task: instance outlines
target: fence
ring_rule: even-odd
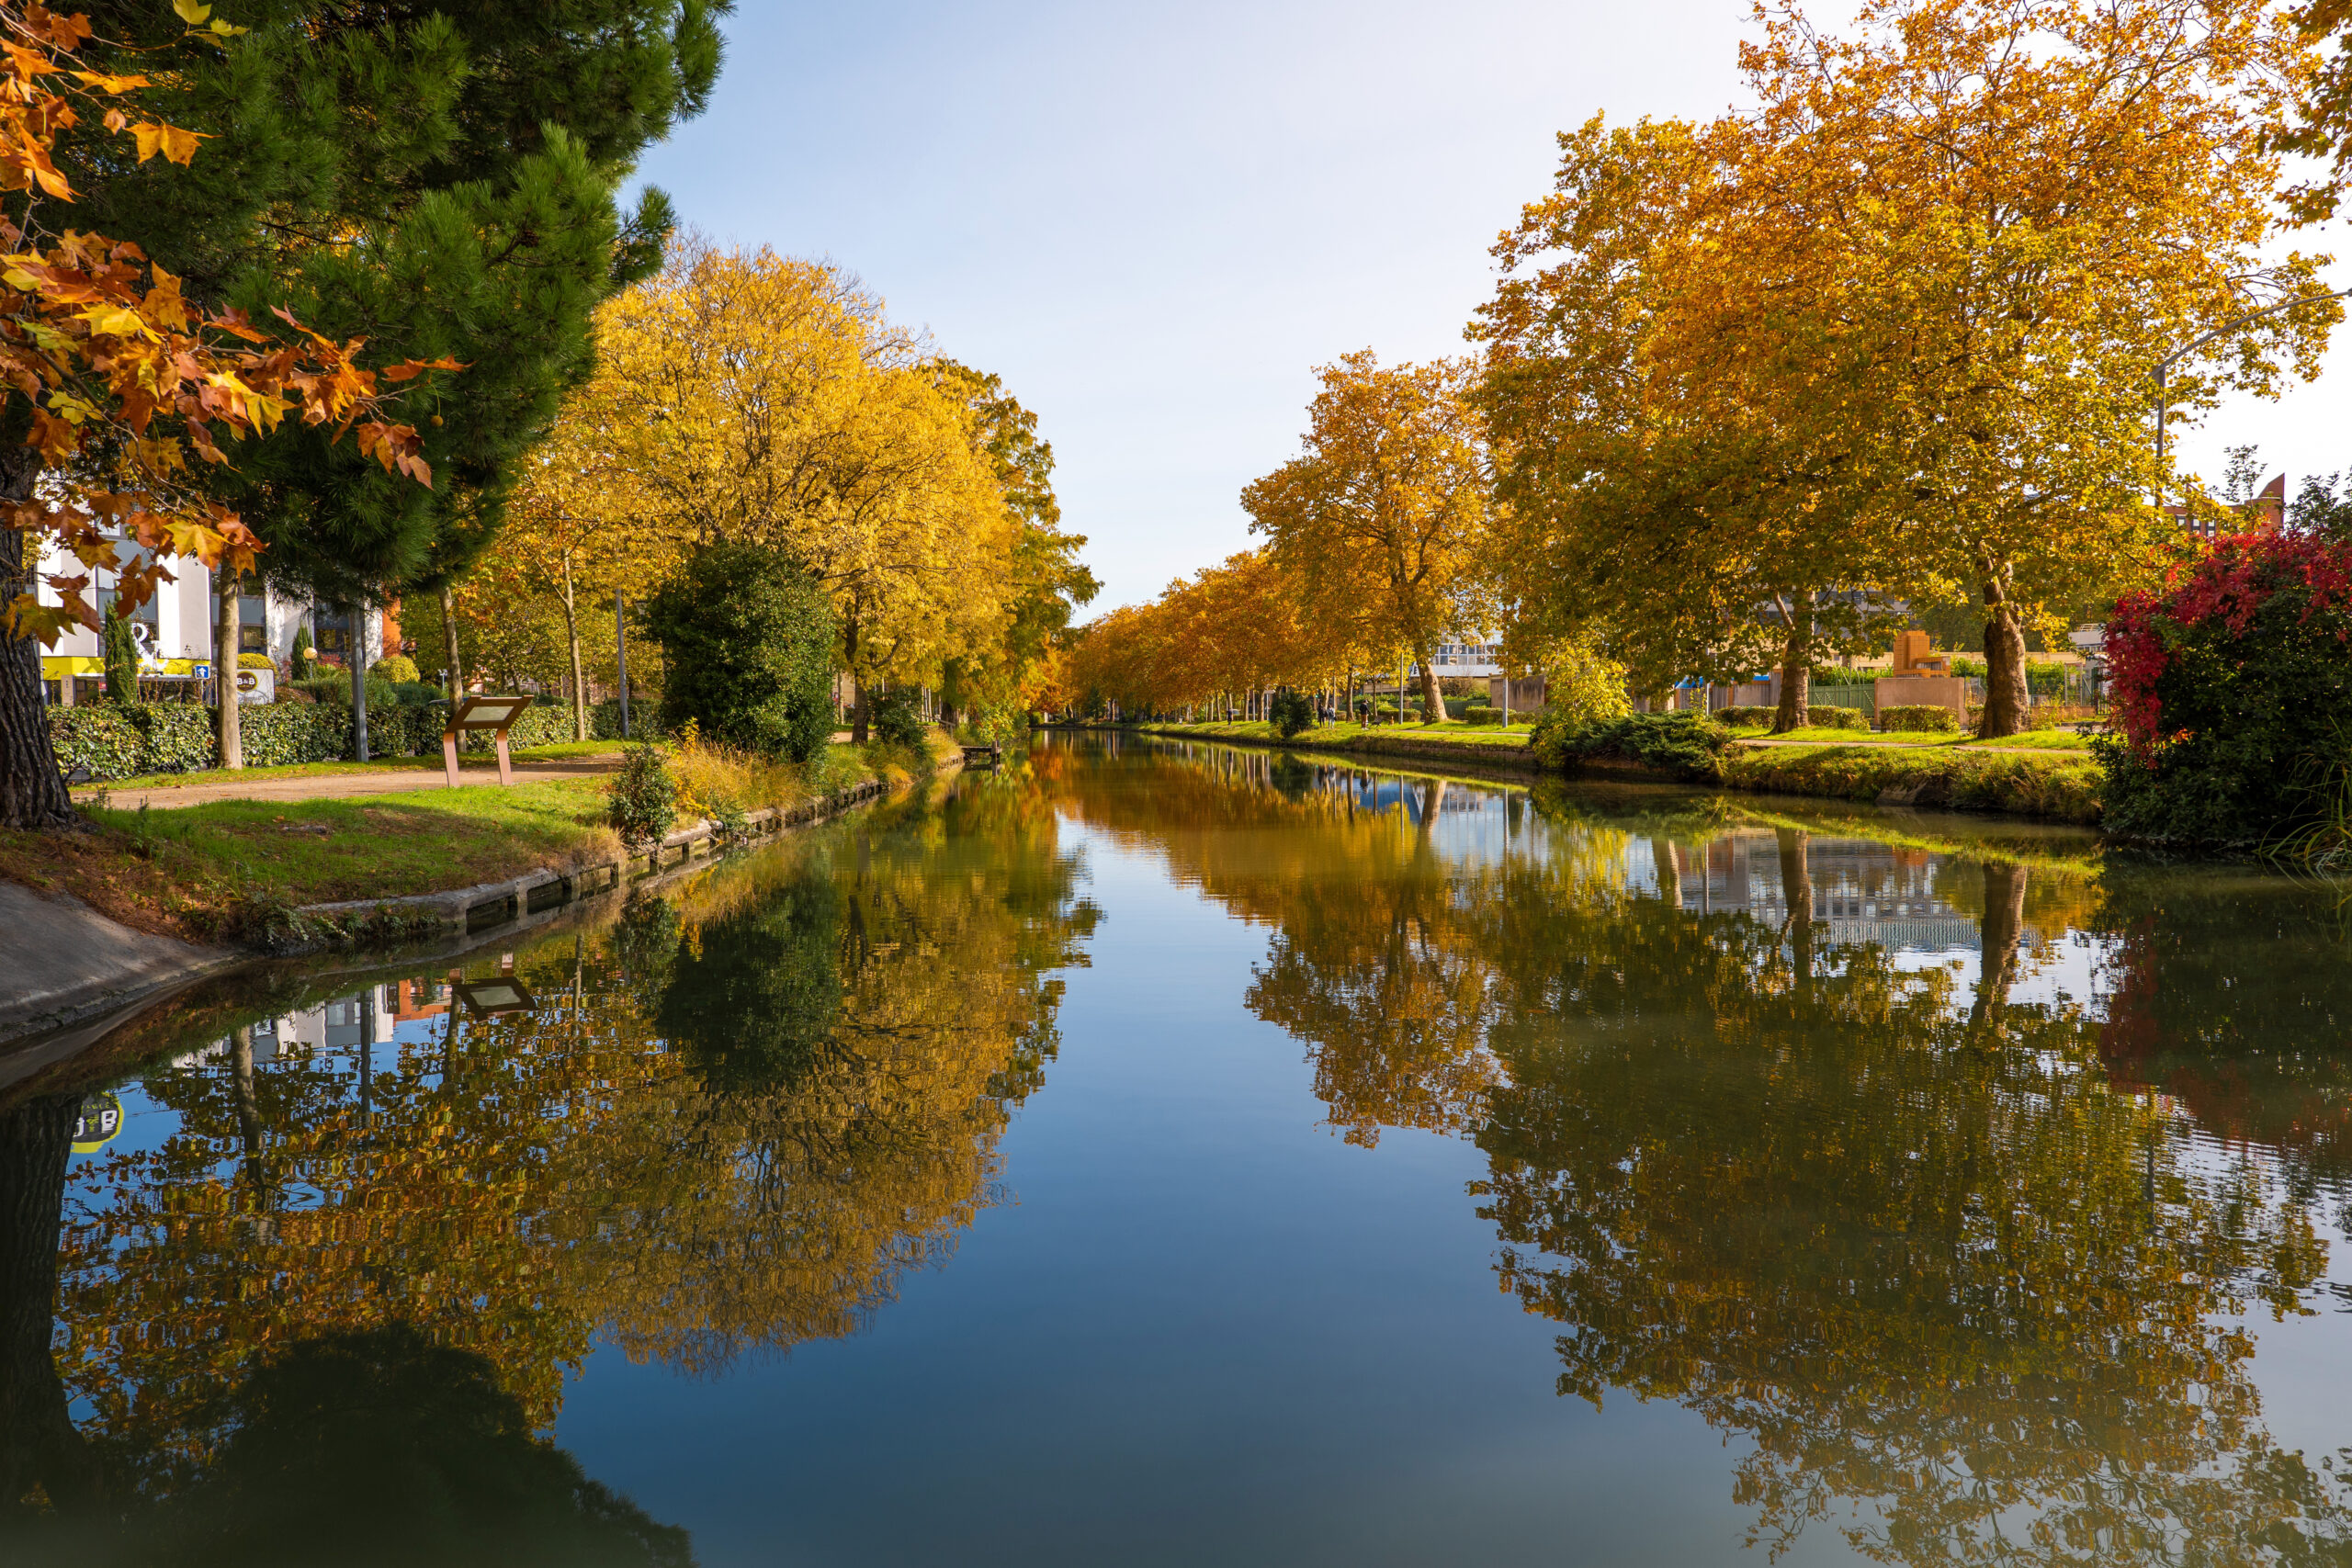
[[[212,709],[194,704],[176,702],[128,708],[102,702],[49,709],[51,739],[62,769],[70,773],[78,767],[97,781],[210,769],[219,763]],[[248,706],[241,710],[241,744],[246,764],[259,766],[346,760],[356,755],[351,711],[336,704],[280,703]],[[448,705],[435,703],[369,708],[370,756],[431,755],[439,751]],[[559,703],[527,709],[510,730],[510,744],[518,747],[570,742],[574,737],[570,705]],[[614,701],[588,707],[590,737],[594,739],[619,739],[619,705]],[[633,705],[632,731],[640,739],[654,732],[648,704]],[[463,750],[486,752],[492,745],[487,732],[470,732],[460,741]]]

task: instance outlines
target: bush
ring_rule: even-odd
[[[272,705],[315,705],[317,699],[314,694],[291,683],[280,683],[276,689]]]
[[[902,687],[877,694],[870,693],[865,696],[871,737],[889,745],[919,747],[923,743],[925,728],[922,717],[918,693]]]
[[[390,654],[380,658],[368,667],[369,676],[379,676],[395,684],[417,682],[420,678],[418,669],[413,659],[401,654]]]
[[[297,629],[289,649],[289,668],[294,678],[300,679],[307,675],[306,666],[312,662],[315,657],[311,636],[308,626],[300,626]]]
[[[1582,764],[1600,761],[1628,761],[1696,782],[1712,782],[1721,775],[1721,756],[1732,739],[1730,730],[1711,717],[1693,712],[1631,714],[1574,725],[1565,714],[1548,715],[1537,727],[1531,742],[1542,764],[1574,772]]]
[[[1934,705],[1894,705],[1879,709],[1878,728],[1883,732],[1957,732],[1961,727],[1958,716],[1949,707]]]
[[[1870,717],[1862,709],[1830,705],[1809,705],[1809,725],[1817,728],[1869,729]]]
[[[266,655],[254,652],[241,652],[238,657],[237,668],[250,670],[276,670],[275,662]]]
[[[2120,834],[2191,845],[2265,845],[2320,862],[2341,861],[2352,830],[2352,545],[2283,533],[2224,539],[2164,593],[2125,595],[2107,625],[2111,707],[2120,737],[2094,744],[2106,773],[2106,820]]]
[[[1292,738],[1315,725],[1314,705],[1306,694],[1291,688],[1283,688],[1276,692],[1270,705],[1270,718],[1277,733],[1284,739]]]
[[[661,750],[650,745],[635,745],[626,750],[623,769],[608,787],[608,822],[631,848],[656,844],[671,831],[676,818],[677,789]]]
[[[1462,716],[1465,722],[1474,725],[1499,725],[1503,718],[1502,710],[1487,705],[1466,708]]]
[[[764,756],[803,761],[823,750],[832,731],[831,655],[836,627],[824,589],[781,553],[753,545],[718,544],[697,547],[682,569],[644,604],[645,625],[662,648],[667,678],[660,709],[662,727],[674,731],[692,719],[710,739]]]
[[[1736,728],[1742,727],[1770,726],[1775,719],[1777,709],[1770,705],[1735,705],[1716,710],[1713,716],[1719,723]]]

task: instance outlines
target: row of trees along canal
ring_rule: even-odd
[[[1476,358],[1383,367],[1366,352],[1324,368],[1302,456],[1245,490],[1242,502],[1267,545],[1095,623],[1073,652],[1073,693],[1164,715],[1281,685],[1332,689],[1418,661],[1427,715],[1441,716],[1431,656],[1446,638],[1500,626],[1509,666],[1548,673],[1573,708],[1780,666],[1782,729],[1804,723],[1810,671],[1937,608],[1980,618],[1987,681],[1979,732],[2004,736],[2025,728],[2027,640],[2091,618],[2199,547],[2157,502],[2179,495],[2194,514],[2217,503],[2162,469],[2154,441],[2160,359],[2199,338],[2163,387],[2176,423],[2233,389],[2271,395],[2290,369],[2311,375],[2341,309],[2324,299],[2245,320],[2250,311],[2323,292],[2322,257],[2284,249],[2285,229],[2334,212],[2352,117],[2344,6],[2321,0],[2290,16],[2254,0],[2134,0],[2089,9],[2056,1],[1876,0],[1842,38],[1818,30],[1792,6],[1768,6],[1739,62],[1754,108],[1707,121],[1589,122],[1563,135],[1555,184],[1494,246],[1502,278],[1468,329]],[[2335,160],[2312,183],[2286,189],[2281,147]]]
[[[1051,452],[996,379],[937,357],[835,269],[680,240],[665,197],[649,186],[627,215],[614,199],[643,149],[706,105],[720,67],[719,0],[607,0],[590,26],[565,13],[379,18],[302,0],[233,23],[201,6],[99,7],[97,23],[0,0],[10,91],[0,121],[0,186],[15,266],[0,310],[7,401],[0,414],[0,575],[10,587],[0,638],[0,827],[54,829],[74,822],[44,721],[39,650],[75,622],[96,627],[101,568],[128,615],[180,557],[219,573],[223,668],[235,663],[237,592],[257,576],[319,601],[369,607],[401,599],[427,663],[570,683],[579,729],[602,600],[645,597],[705,546],[768,549],[820,585],[831,660],[864,685],[878,679],[938,685],[962,708],[1006,712],[1032,694],[1052,637],[1091,591],[1047,486]],[[236,705],[220,708],[221,762],[241,765]],[[43,547],[56,561],[46,605],[29,574]]]

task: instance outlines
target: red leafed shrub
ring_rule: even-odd
[[[2352,547],[2302,534],[2256,534],[2222,539],[2194,565],[2179,570],[2160,593],[2125,595],[2107,626],[2111,705],[2122,738],[2101,748],[2109,777],[2105,820],[2120,833],[2190,843],[2275,843],[2309,830],[2335,813],[2343,796],[2352,749]]]

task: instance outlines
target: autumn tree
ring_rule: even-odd
[[[2334,215],[2346,183],[2352,183],[2352,0],[2306,0],[2290,17],[2312,44],[2333,43],[2333,50],[2306,80],[2294,120],[2273,132],[2273,145],[2283,151],[2326,162],[2326,175],[2304,183],[2288,192],[2290,212],[2300,222],[2314,222]]]
[[[1824,277],[1822,224],[1773,170],[1777,147],[1737,119],[1697,129],[1676,121],[1611,130],[1597,118],[1561,139],[1563,159],[1553,196],[1530,206],[1495,249],[1507,275],[1471,332],[1488,345],[1477,400],[1503,452],[1498,486],[1510,505],[1499,515],[1492,555],[1514,647],[1571,650],[1598,641],[1629,664],[1642,691],[1658,692],[1688,674],[1738,681],[1770,662],[1782,670],[1778,730],[1807,723],[1810,670],[1821,658],[1856,649],[1887,619],[1888,533],[1867,515],[1868,409],[1826,375],[1820,318],[1792,317],[1778,301]]]
[[[643,523],[678,541],[748,542],[781,552],[826,585],[840,632],[839,660],[859,686],[854,735],[866,738],[865,690],[877,681],[936,682],[949,660],[999,646],[1019,586],[1014,557],[1022,536],[995,461],[977,436],[967,388],[951,394],[927,367],[915,339],[889,324],[879,301],[834,267],[758,252],[723,251],[687,236],[673,243],[662,274],[616,299],[600,318],[600,373],[628,391],[619,419],[597,436],[629,477]]]
[[[2311,73],[2312,53],[2267,6],[2143,0],[2088,11],[2061,3],[1994,6],[1973,0],[1892,0],[1864,7],[1852,39],[1830,39],[1783,10],[1743,60],[1768,131],[1795,150],[1776,163],[1816,211],[1839,213],[1841,263],[1789,306],[1792,314],[1843,324],[1826,344],[1824,375],[1879,420],[1870,467],[1882,525],[1903,530],[1907,595],[1930,602],[1971,595],[1984,614],[1987,675],[1980,734],[2008,735],[2026,726],[2025,636],[2049,611],[2143,579],[2174,531],[2145,500],[2159,486],[2147,437],[2156,360],[2209,332],[2222,334],[2172,369],[2168,395],[2191,409],[2208,407],[2224,386],[2270,394],[2290,364],[2310,375],[2338,310],[2317,306],[2230,327],[2253,306],[2312,293],[2319,257],[2270,254],[2279,165],[2264,137],[2281,103]]]
[[[1012,576],[1002,630],[997,640],[944,660],[941,681],[942,696],[952,707],[971,713],[989,728],[1001,730],[1013,710],[1036,707],[1053,680],[1048,666],[1076,609],[1092,601],[1101,584],[1077,558],[1086,536],[1065,532],[1050,480],[1054,461],[1051,446],[1038,436],[1036,417],[1004,389],[1000,377],[941,358],[927,367],[943,392],[964,405],[975,446],[988,458],[1016,534],[1009,562]]]
[[[1473,628],[1485,608],[1476,562],[1488,513],[1487,468],[1476,420],[1464,400],[1472,372],[1467,363],[1444,361],[1382,368],[1368,349],[1323,367],[1302,456],[1247,488],[1241,496],[1254,532],[1268,535],[1272,555],[1300,586],[1306,613],[1345,643],[1402,647],[1420,667],[1424,711],[1432,723],[1445,717],[1433,665],[1439,641]]]

